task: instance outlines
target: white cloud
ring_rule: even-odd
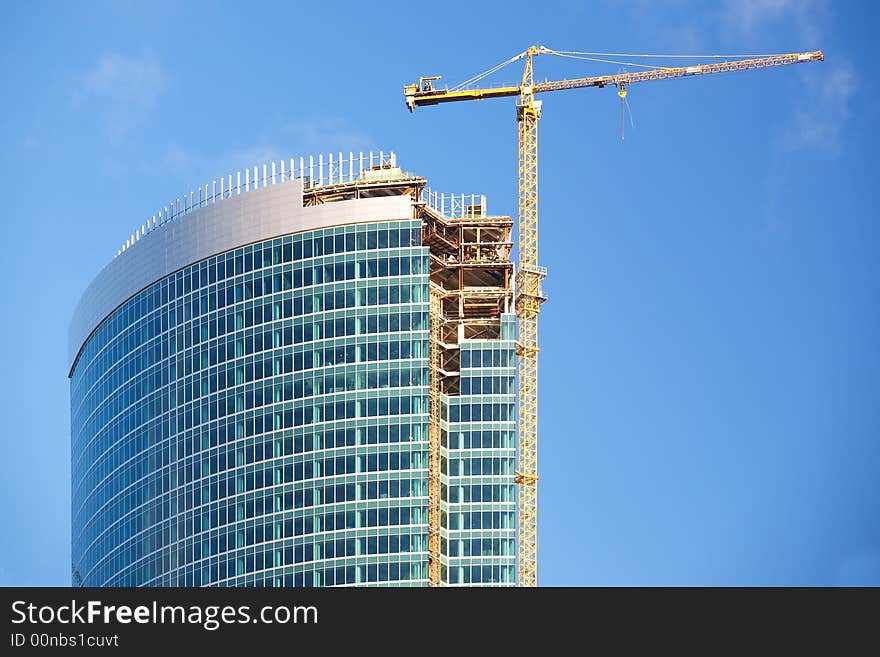
[[[297,154],[307,154],[322,152],[368,150],[375,145],[372,138],[364,132],[352,127],[347,121],[336,117],[323,117],[300,118],[289,122],[283,127],[288,139],[294,146]]]
[[[726,21],[732,26],[744,32],[750,32],[760,27],[766,22],[775,20],[797,8],[799,0],[728,0],[724,16]]]
[[[805,42],[801,47],[808,48],[817,47],[816,44],[824,31],[823,26],[827,24],[828,9],[824,0],[728,0],[721,17],[722,29],[735,39],[740,39],[744,36],[752,36],[764,29],[784,24],[795,29],[799,38]]]
[[[783,143],[790,150],[807,149],[821,150],[834,154],[841,152],[843,130],[851,112],[852,101],[858,86],[858,76],[853,66],[845,60],[824,64],[825,69],[804,76],[804,96],[796,111],[794,122],[785,135]]]
[[[167,147],[163,159],[165,169],[184,184],[196,185],[244,170],[249,167],[259,166],[291,156],[282,149],[272,144],[260,144],[250,147],[223,152],[213,155],[207,155],[185,148],[173,143]]]
[[[162,159],[165,169],[185,184],[198,185],[231,173],[242,172],[247,168],[294,157],[325,154],[342,152],[346,159],[349,152],[376,150],[373,139],[365,132],[355,129],[345,120],[335,117],[317,117],[292,120],[265,130],[272,138],[260,139],[251,146],[210,154],[172,143],[166,149]]]
[[[239,170],[256,165],[261,166],[262,164],[289,158],[291,153],[285,153],[283,149],[275,145],[269,144],[260,144],[246,148],[232,151],[215,160],[214,164],[223,170]]]
[[[74,105],[78,107],[94,105],[105,123],[110,137],[117,141],[121,139],[156,107],[159,99],[167,88],[167,75],[157,58],[152,54],[130,57],[115,52],[101,57],[81,76],[73,98]]]
[[[816,150],[836,154],[841,151],[843,130],[851,112],[850,107],[858,84],[858,76],[854,67],[837,53],[833,53],[825,63],[797,69],[802,82],[797,95],[791,121],[782,134],[780,142],[786,150]],[[828,37],[832,21],[827,0],[728,0],[721,16],[722,29],[733,40],[752,40],[765,43],[773,41],[775,32],[789,33],[797,42],[788,48],[817,49]]]

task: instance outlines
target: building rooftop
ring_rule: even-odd
[[[211,255],[256,241],[310,229],[376,220],[410,218],[414,201],[443,219],[466,221],[485,217],[486,203],[484,195],[441,195],[426,188],[426,179],[400,169],[394,152],[380,152],[340,153],[287,159],[256,166],[221,177],[169,202],[134,231],[87,287],[74,311],[69,331],[69,358],[72,370],[78,353],[90,335],[113,310],[160,278]]]
[[[295,180],[302,180],[304,191],[324,187],[362,182],[367,183],[387,180],[391,175],[397,179],[416,178],[414,174],[404,172],[398,167],[396,154],[392,151],[365,152],[331,153],[327,155],[293,157],[251,167],[220,177],[170,201],[133,231],[117,251],[114,258],[121,255],[144,237],[163,225],[191,214],[195,211],[233,197],[270,186]],[[485,216],[486,196],[473,194],[443,194],[424,188],[421,200],[444,217],[451,218]]]

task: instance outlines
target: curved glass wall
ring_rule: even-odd
[[[91,586],[202,585],[320,586],[384,583],[418,586],[427,583],[428,248],[421,245],[419,220],[360,224],[306,232],[243,247],[212,257],[163,278],[124,303],[104,320],[81,349],[71,375],[73,583]],[[498,449],[512,446],[503,430],[498,433]],[[455,501],[470,501],[475,493],[459,490]],[[476,578],[462,569],[455,574],[462,583]],[[486,576],[495,582],[508,577],[497,569]],[[498,371],[498,382],[513,370]],[[496,514],[490,523],[509,522]]]

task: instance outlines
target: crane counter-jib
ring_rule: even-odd
[[[520,87],[500,87],[496,88],[453,91],[442,90],[438,91],[419,91],[417,85],[408,85],[405,89],[405,95],[408,108],[412,111],[417,106],[424,106],[450,102],[516,96],[520,94]]]

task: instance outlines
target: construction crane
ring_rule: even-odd
[[[475,82],[517,60],[525,60],[521,83],[517,86],[474,88],[435,89],[434,84],[441,76],[421,77],[418,83],[404,86],[405,103],[411,112],[417,107],[446,103],[504,97],[518,97],[516,112],[518,127],[518,264],[515,282],[516,290],[515,307],[518,318],[517,341],[517,391],[518,435],[516,481],[518,485],[517,552],[517,582],[519,586],[532,587],[537,586],[537,464],[538,428],[537,406],[538,317],[541,305],[545,300],[540,286],[548,271],[538,265],[538,124],[542,111],[540,100],[535,100],[536,94],[579,88],[616,86],[623,110],[628,86],[635,83],[726,72],[758,69],[825,60],[821,51],[729,59],[716,63],[654,68],[643,66],[649,70],[534,83],[533,58],[537,55],[555,55],[586,59],[604,53],[580,53],[572,51],[556,51],[535,45],[468,82]],[[429,540],[429,558],[430,584],[439,585],[439,512],[428,519],[434,541]]]

